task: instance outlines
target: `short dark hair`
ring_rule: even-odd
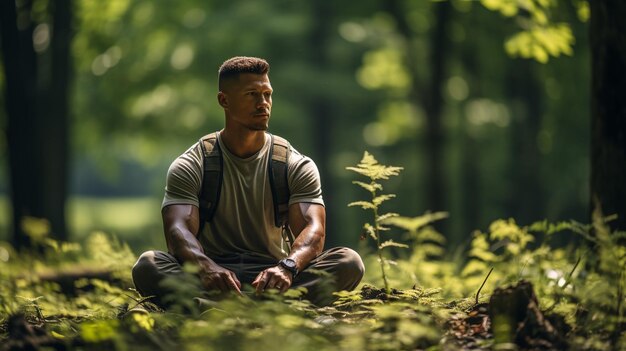
[[[220,67],[218,73],[218,81],[219,89],[222,90],[223,81],[237,77],[243,73],[250,73],[262,75],[269,73],[269,69],[270,67],[267,61],[263,59],[254,57],[238,56],[237,57],[233,57],[225,61]]]

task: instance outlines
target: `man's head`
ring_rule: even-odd
[[[239,56],[226,60],[220,67],[218,73],[218,83],[220,91],[224,91],[227,87],[228,83],[238,80],[239,76],[243,73],[250,73],[260,75],[268,75],[270,67],[266,60],[260,58]]]
[[[248,130],[258,131],[267,129],[272,105],[272,88],[268,77],[269,65],[265,60],[251,57],[234,57],[224,62],[219,70],[219,85],[218,102],[225,112],[226,122],[226,128],[242,128]]]

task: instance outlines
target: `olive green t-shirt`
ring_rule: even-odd
[[[206,254],[213,259],[242,253],[267,257],[284,258],[287,254],[288,248],[282,237],[281,229],[274,226],[274,212],[272,194],[267,170],[270,157],[271,138],[266,132],[264,146],[255,154],[247,158],[240,158],[230,153],[218,134],[218,140],[223,156],[223,179],[220,197],[214,217],[211,222],[206,223],[198,237]],[[203,175],[203,157],[200,144],[196,143],[175,160],[168,170],[164,197],[162,208],[175,204],[190,204],[198,207]],[[289,205],[304,202],[324,205],[319,174],[314,162],[291,147],[288,163],[288,184],[290,192]]]

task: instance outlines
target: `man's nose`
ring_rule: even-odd
[[[261,95],[257,102],[257,107],[270,107],[271,105],[270,98]]]

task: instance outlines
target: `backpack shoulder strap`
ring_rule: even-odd
[[[220,196],[222,181],[223,159],[218,140],[218,132],[214,132],[203,137],[199,140],[203,155],[203,177],[199,200],[200,227],[201,232],[205,223],[211,221],[215,213]]]
[[[272,194],[275,218],[275,225],[278,227],[283,227],[287,224],[288,218],[288,205],[290,194],[288,184],[288,176],[287,172],[289,155],[290,151],[290,146],[288,141],[281,137],[270,134],[271,139],[270,160],[268,166],[268,170]]]

